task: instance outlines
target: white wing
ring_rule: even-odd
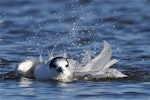
[[[112,59],[111,61],[112,51],[110,44],[108,42],[104,41],[104,47],[101,53],[92,60],[88,62],[85,66],[79,66],[82,65],[73,60],[72,63],[74,66],[79,65],[77,68],[75,67],[74,67],[75,69],[73,69],[74,71],[75,76],[79,76],[90,75],[94,77],[101,78],[105,78],[109,77],[112,78],[123,77],[127,77],[127,76],[120,72],[115,69],[111,68],[110,67],[114,64],[118,62],[120,60]]]
[[[105,70],[118,61],[116,60],[110,60],[112,55],[112,50],[110,44],[108,42],[104,41],[104,47],[101,53],[97,56],[85,66],[87,69],[87,71],[96,71]]]

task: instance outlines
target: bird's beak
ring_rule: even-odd
[[[58,72],[63,73],[63,72],[62,68],[57,69]]]

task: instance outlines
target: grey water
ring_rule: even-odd
[[[150,100],[150,5],[150,0],[69,0],[1,0],[0,3],[0,76],[4,74],[14,70],[17,65],[28,57],[33,57],[38,58],[40,54],[46,56],[55,46],[54,55],[64,54],[65,53],[68,58],[74,59],[80,62],[86,51],[89,51],[94,58],[97,54],[99,54],[103,47],[103,40],[107,41],[112,45],[113,53],[112,57],[121,60],[111,67],[119,70],[128,76],[128,78],[118,79],[89,80],[77,80],[67,83],[54,82],[48,81],[44,82],[27,79],[17,79],[11,78],[6,79],[0,78],[0,100],[25,100],[29,99],[42,100],[78,100],[76,99],[86,100]]]

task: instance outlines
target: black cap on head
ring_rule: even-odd
[[[69,64],[67,59],[62,57],[56,57],[52,59],[49,65],[50,68],[56,68],[57,67],[55,63],[58,59],[65,59],[67,62]],[[67,66],[68,68],[68,65]]]

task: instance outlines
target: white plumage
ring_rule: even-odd
[[[19,64],[18,68],[17,69],[17,74],[24,77],[31,78],[39,80],[48,80],[52,79],[61,80],[69,80],[70,76],[71,78],[71,73],[69,69],[65,66],[69,64],[68,63],[67,59],[60,57],[55,57],[57,58],[53,58],[56,60],[52,60],[51,63],[55,63],[52,65],[56,65],[54,67],[50,66],[50,62],[43,62],[39,60],[36,60],[32,58],[33,59],[28,59]]]
[[[83,64],[81,64],[74,60],[68,59],[62,57],[58,57],[54,58],[50,61],[45,61],[41,60],[41,58],[38,60],[32,59],[28,59],[19,64],[18,68],[17,69],[17,74],[24,77],[37,79],[38,80],[48,80],[52,79],[64,81],[67,81],[75,77],[77,78],[78,76],[81,77],[87,75],[91,75],[94,79],[94,77],[99,78],[119,78],[126,77],[128,76],[124,74],[117,70],[113,68],[109,68],[114,64],[116,63],[120,60],[115,59],[111,59],[112,53],[111,47],[110,44],[105,41],[104,42],[104,47],[101,53],[93,59],[90,59],[88,63],[83,66]]]

